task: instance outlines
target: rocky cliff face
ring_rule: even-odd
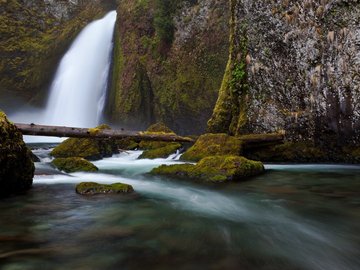
[[[5,96],[9,97],[20,96],[28,100],[35,97],[42,96],[46,97],[43,91],[47,89],[53,74],[61,57],[76,35],[87,23],[97,17],[102,16],[112,1],[107,1],[93,0],[89,1],[71,0],[43,0],[39,1],[29,0],[2,0],[0,8],[0,27],[1,31],[0,48],[2,54],[0,60],[0,100]]]
[[[231,0],[231,40],[229,61],[213,115],[208,124],[209,130],[215,132],[228,132],[232,134],[274,132],[285,129],[288,138],[292,140],[303,140],[308,139],[324,143],[331,141],[342,143],[352,141],[359,141],[360,129],[360,2],[356,0],[341,0],[301,1],[283,0],[265,1]]]
[[[185,133],[198,133],[205,130],[207,120],[211,115],[226,64],[228,51],[228,1],[206,0],[201,1],[191,0],[172,1],[166,0],[149,0],[137,1],[123,0],[119,2],[117,27],[116,28],[112,85],[108,101],[108,115],[114,121],[128,127],[143,128],[156,121],[163,121],[176,132]]]

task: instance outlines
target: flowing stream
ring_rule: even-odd
[[[33,189],[23,196],[5,199],[0,204],[2,219],[0,223],[0,269],[208,269],[275,269],[356,270],[360,268],[360,167],[340,165],[266,165],[267,173],[242,183],[233,183],[217,186],[198,185],[190,182],[146,175],[151,169],[162,164],[178,163],[175,155],[168,159],[136,160],[141,152],[137,151],[121,154],[95,162],[100,170],[95,173],[82,173],[64,174],[50,167],[49,150],[40,149],[33,151],[43,160],[36,164],[37,171]],[[83,196],[75,194],[75,184],[84,181],[93,181],[101,183],[124,182],[132,185],[139,196]]]
[[[111,57],[113,33],[116,19],[116,11],[110,11],[104,18],[95,21],[86,26],[77,37],[67,52],[63,57],[60,63],[50,90],[50,95],[45,109],[40,111],[36,110],[19,110],[16,114],[8,116],[14,122],[80,127],[94,127],[99,124],[102,114],[105,100],[109,69],[111,61]],[[44,138],[26,136],[26,141],[44,141]],[[54,141],[54,138],[48,138],[47,141]]]

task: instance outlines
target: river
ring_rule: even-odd
[[[34,151],[43,161],[36,163],[36,174],[33,187],[27,194],[2,200],[0,204],[0,269],[8,270],[21,269],[240,269],[294,269],[355,270],[360,269],[360,166],[340,165],[266,165],[267,173],[245,182],[211,186],[147,175],[150,170],[159,165],[180,162],[175,159],[137,160],[140,151],[124,153],[95,162],[100,170],[95,173],[84,173],[62,174],[49,165],[49,150],[41,148]],[[82,196],[75,193],[75,184],[84,181],[93,181],[101,183],[123,182],[133,185],[138,196]]]

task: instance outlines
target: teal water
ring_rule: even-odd
[[[197,269],[351,269],[360,269],[360,167],[337,165],[267,165],[267,173],[243,183],[234,183],[218,186],[207,186],[146,175],[148,171],[160,164],[179,162],[171,159],[147,160],[136,160],[139,152],[125,153],[95,162],[100,169],[98,173],[61,174],[49,166],[48,150],[36,150],[43,162],[36,164],[37,170],[33,188],[26,195],[0,200],[0,269]],[[74,190],[77,182],[92,181],[110,183],[119,181],[132,184],[139,196],[102,196],[86,197],[77,195]]]

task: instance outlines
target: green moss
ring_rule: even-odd
[[[151,174],[163,175],[181,178],[187,178],[198,181],[215,183],[227,181],[237,181],[245,179],[248,177],[254,176],[264,172],[264,168],[262,162],[252,161],[243,157],[235,156],[212,156],[202,159],[197,165],[187,164],[180,164],[167,166],[166,164],[152,170]]]
[[[287,142],[283,144],[279,145],[266,147],[259,149],[250,149],[246,151],[245,156],[252,159],[256,160],[260,160],[266,162],[318,162],[325,161],[329,160],[328,154],[322,149],[316,146],[313,142],[307,141],[303,141],[301,142]]]
[[[173,131],[162,122],[158,122],[150,126],[146,131],[148,133],[165,133],[175,134],[174,131]]]
[[[73,157],[71,158],[57,158],[52,161],[52,164],[56,166],[59,170],[69,173],[81,171],[91,172],[99,170],[98,169],[98,168],[90,162],[82,158],[77,157]]]
[[[46,4],[42,1],[35,5],[26,5],[18,0],[13,0],[2,3],[2,12],[0,18],[0,28],[2,37],[0,41],[0,49],[2,53],[0,60],[0,91],[7,91],[18,94],[29,99],[37,96],[41,100],[42,93],[46,91],[59,60],[79,31],[91,20],[105,12],[99,4],[83,3],[80,8],[73,12],[77,14],[68,20],[64,19],[60,20],[46,11]]]
[[[238,21],[236,6],[237,5],[236,1],[230,1],[231,16],[230,23],[230,41],[228,62],[220,89],[218,98],[212,116],[208,122],[208,132],[224,132],[233,135],[239,135],[246,131],[247,119],[247,104],[246,99],[248,92],[248,75],[246,57],[248,53],[248,47],[247,32],[248,26],[245,20],[240,24]]]
[[[166,143],[166,145],[162,147],[153,149],[150,149],[145,151],[140,155],[139,159],[147,159],[164,158],[168,157],[171,154],[175,153],[176,151],[177,150],[183,146],[179,143]]]
[[[220,155],[238,155],[241,153],[242,147],[241,141],[238,138],[219,133],[221,134],[205,134],[200,136],[193,146],[186,151],[181,157],[182,160],[198,161],[205,157],[209,156]]]
[[[69,138],[53,149],[50,155],[56,158],[81,157],[90,160],[95,160],[110,156],[115,153],[118,153],[118,149],[117,142],[113,140],[109,139],[103,139],[81,138]],[[111,128],[107,125],[104,124],[89,130],[90,133],[96,133],[102,129],[109,129]]]
[[[175,16],[181,18],[180,12],[184,1],[148,0],[146,7],[135,4],[139,1],[124,0],[118,8],[118,22],[116,28],[114,55],[114,69],[111,91],[108,105],[110,118],[134,129],[142,129],[152,122],[150,118],[165,122],[169,127],[177,132],[198,134],[204,131],[214,106],[226,63],[226,56],[228,52],[227,29],[227,3],[222,3],[210,9],[212,15],[207,22],[208,30],[190,31],[191,36],[186,40],[176,42],[162,42],[163,38],[160,30],[164,25],[165,32],[171,34],[172,30],[166,31],[168,22],[173,20]],[[188,23],[193,23],[196,18],[196,1],[189,1],[189,6],[193,9],[190,16],[195,19]],[[170,5],[171,9],[163,9],[164,5]],[[216,35],[208,35],[208,31],[216,33]],[[178,31],[183,32],[184,28]]]
[[[127,138],[119,140],[116,140],[116,144],[118,148],[118,149],[125,150],[134,150],[138,148],[139,148],[139,143],[136,142],[131,139]]]
[[[0,196],[8,195],[24,191],[30,188],[32,185],[35,167],[31,157],[31,153],[24,143],[21,132],[9,121],[4,113],[0,110]]]
[[[121,183],[116,183],[108,185],[95,183],[96,182],[82,182],[76,186],[76,191],[78,194],[85,195],[107,194],[126,194],[133,193],[134,191],[133,187],[130,185],[125,184]]]

